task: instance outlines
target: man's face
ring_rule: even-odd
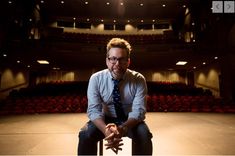
[[[112,75],[114,79],[118,79],[122,78],[126,71],[129,66],[130,62],[130,58],[129,60],[127,52],[125,49],[117,48],[112,48],[109,50],[109,54],[107,58],[106,59],[106,64]]]

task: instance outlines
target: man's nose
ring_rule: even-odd
[[[120,60],[118,58],[115,64],[119,64],[118,65],[120,64]]]

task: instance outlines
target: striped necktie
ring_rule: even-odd
[[[119,86],[118,85],[120,81],[118,80],[113,79],[114,86],[112,95],[113,99],[113,102],[115,109],[118,120],[123,121],[125,121],[127,118],[122,107],[121,99],[119,90]]]

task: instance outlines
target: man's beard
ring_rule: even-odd
[[[118,69],[113,69],[111,72],[111,73],[113,77],[113,78],[118,79],[122,78],[125,72],[125,70],[120,68]]]

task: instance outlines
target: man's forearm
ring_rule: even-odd
[[[105,123],[103,119],[102,118],[98,118],[92,121],[99,130],[105,135],[106,124]]]
[[[139,123],[139,120],[137,120],[133,118],[129,118],[128,120],[121,125],[117,126],[120,128],[118,128],[120,133],[121,138],[122,137],[126,135],[127,135],[129,129],[130,129]]]
[[[122,126],[126,126],[127,128],[131,128],[138,124],[139,122],[140,121],[133,118],[129,118],[127,121],[122,124]]]

